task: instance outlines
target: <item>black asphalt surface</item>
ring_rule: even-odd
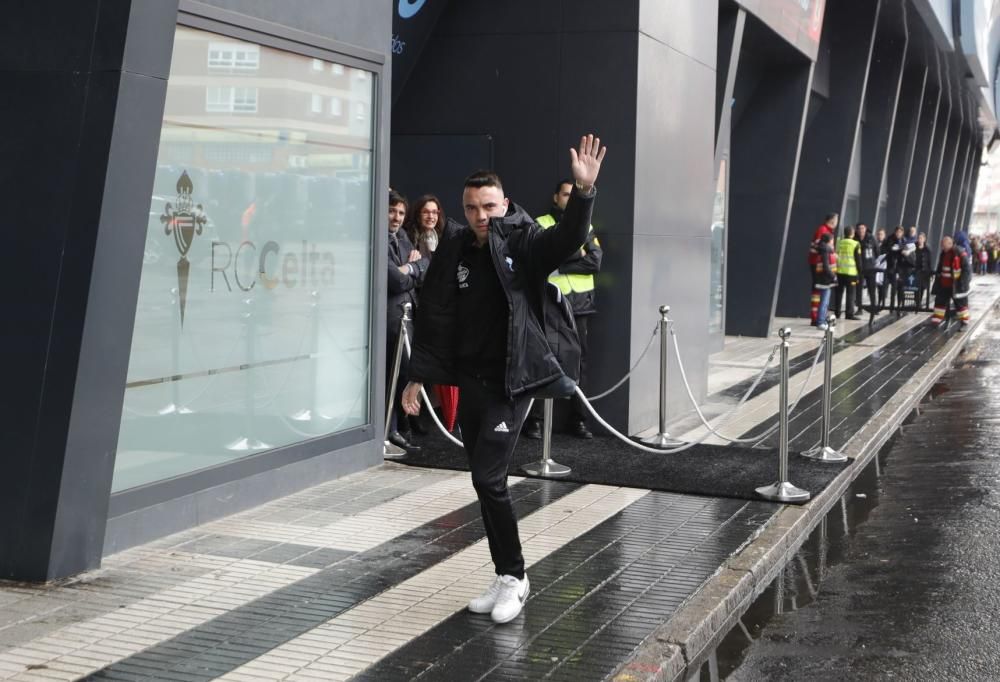
[[[881,457],[881,476],[872,471],[851,494],[849,506],[843,510],[847,528],[836,509],[827,520],[828,542],[813,538],[799,557],[791,562],[781,585],[766,592],[768,615],[760,618],[760,601],[719,652],[720,672],[726,677],[734,648],[741,648],[742,663],[725,678],[731,680],[1000,680],[1000,351],[1000,319],[995,312],[955,365],[941,380],[908,425]]]

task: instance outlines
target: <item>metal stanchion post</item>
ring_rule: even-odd
[[[668,316],[670,311],[670,306],[664,305],[659,307],[660,317],[660,372],[659,395],[659,417],[658,432],[653,436],[643,439],[645,443],[659,447],[673,447],[683,444],[668,433],[666,428],[667,418],[667,372],[669,352],[669,325],[671,321]]]
[[[244,370],[246,374],[245,413],[245,434],[225,447],[229,450],[239,452],[245,452],[271,449],[273,446],[254,436],[257,427],[255,398],[256,328],[255,298],[249,297],[243,300],[245,311],[242,315],[247,342],[246,347],[246,366]]]
[[[405,450],[388,441],[392,413],[395,406],[395,396],[401,365],[404,346],[404,336],[407,332],[407,325],[411,308],[411,303],[401,303],[402,313],[399,338],[396,347],[392,375],[390,379],[390,386],[388,404],[385,419],[384,442],[384,459],[398,459],[403,457],[407,454]]]
[[[318,405],[319,400],[318,389],[320,377],[318,372],[312,372],[312,389],[310,406],[306,407],[290,416],[292,420],[304,422],[322,420],[328,420],[332,418],[320,411]],[[310,306],[312,319],[311,328],[314,350],[312,359],[317,362],[319,361],[320,320],[319,291],[314,290],[310,292]]]
[[[791,328],[784,328],[778,331],[782,341],[780,348],[779,422],[779,479],[776,483],[756,489],[757,494],[770,501],[787,502],[803,502],[811,498],[810,492],[798,488],[789,482],[788,469],[788,423],[789,345],[788,340],[791,335]]]
[[[522,470],[529,475],[536,476],[565,476],[571,472],[571,468],[557,463],[551,459],[551,448],[553,413],[554,400],[545,398],[543,408],[543,457],[541,461],[522,466]]]
[[[173,373],[173,377],[170,381],[172,401],[157,412],[161,415],[177,414],[182,415],[193,414],[193,410],[183,404],[179,394],[179,385],[180,381],[178,377],[182,374],[180,368],[180,335],[181,323],[178,303],[179,289],[175,287],[170,289],[171,298],[170,302],[172,309],[176,310],[175,321],[172,331],[171,354]]]
[[[831,413],[832,405],[832,376],[834,331],[836,324],[836,316],[831,313],[827,319],[828,328],[825,333],[824,379],[822,399],[822,432],[821,443],[816,447],[802,453],[802,456],[824,462],[839,463],[846,462],[848,458],[830,446]]]

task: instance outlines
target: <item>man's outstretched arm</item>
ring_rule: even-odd
[[[596,193],[595,186],[607,148],[601,147],[599,138],[588,135],[581,138],[578,149],[570,149],[571,167],[575,185],[561,222],[556,226],[536,234],[531,246],[531,256],[538,271],[547,273],[557,269],[560,264],[575,254],[588,239],[593,205]]]

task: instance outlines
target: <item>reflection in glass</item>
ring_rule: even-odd
[[[146,240],[113,488],[119,491],[218,465],[244,456],[349,429],[369,422],[370,328],[374,79],[369,72],[226,38],[195,29],[177,27]],[[331,79],[330,73],[352,76]]]
[[[711,231],[711,249],[709,303],[709,332],[713,334],[721,334],[723,330],[725,272],[726,223],[728,202],[727,192],[728,186],[728,162],[724,158],[720,163],[716,191],[714,197]]]

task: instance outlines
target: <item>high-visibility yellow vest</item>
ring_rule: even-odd
[[[568,295],[572,293],[582,293],[594,290],[595,288],[594,276],[589,274],[564,274],[556,272],[549,275],[549,281],[558,286],[563,295]],[[547,229],[557,224],[555,219],[550,213],[536,218],[536,223],[543,229]],[[590,225],[589,231],[593,232],[593,227]]]
[[[855,257],[855,251],[861,246],[859,242],[851,238],[843,237],[838,241],[837,250],[838,272],[842,275],[856,277],[858,273]]]

